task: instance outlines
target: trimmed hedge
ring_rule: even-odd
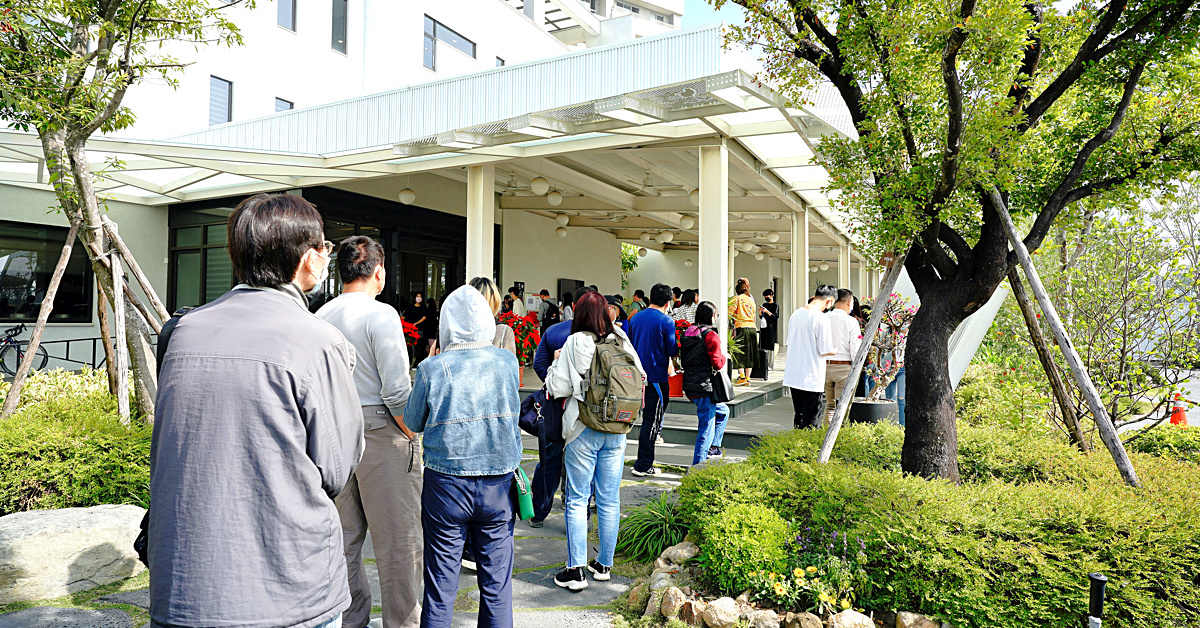
[[[1169,424],[1165,424],[1149,429],[1143,434],[1136,438],[1129,446],[1132,451],[1155,455],[1200,465],[1200,427],[1181,427]]]
[[[128,426],[120,423],[115,400],[108,392],[106,376],[102,370],[79,373],[52,371],[31,375],[23,392],[23,403],[10,419],[0,422],[0,516],[20,511],[111,504],[134,504],[146,507],[149,497],[149,456],[151,427],[138,423]],[[0,398],[7,393],[8,384],[0,386]]]
[[[1082,625],[1087,609],[1087,573],[1098,570],[1110,577],[1107,626],[1200,626],[1200,486],[1196,481],[1200,466],[1134,453],[1134,462],[1146,487],[1140,491],[1126,487],[1103,451],[1086,457],[1065,444],[1032,434],[960,425],[960,467],[965,482],[959,485],[907,476],[897,471],[899,430],[891,427],[850,425],[843,430],[831,465],[812,465],[822,434],[808,431],[769,436],[747,462],[693,470],[680,487],[682,511],[694,514],[704,556],[736,555],[727,537],[709,538],[714,522],[739,515],[744,505],[766,506],[794,527],[851,535],[865,542],[865,568],[871,583],[855,603],[868,609],[918,611],[964,628]],[[734,595],[738,577],[708,562],[712,583]],[[750,527],[744,536],[753,540],[760,532]]]

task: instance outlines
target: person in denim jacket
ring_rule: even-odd
[[[466,284],[453,292],[444,302],[439,331],[439,344],[444,351],[420,363],[404,415],[405,424],[414,432],[424,432],[425,470],[422,499],[422,526],[424,534],[425,590],[421,621],[422,627],[450,627],[464,546],[469,538],[477,562],[480,597],[478,627],[512,627],[512,585],[514,506],[512,494],[513,473],[522,458],[519,426],[518,364],[513,354],[493,345],[496,313],[478,289]]]

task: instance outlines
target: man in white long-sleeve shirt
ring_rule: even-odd
[[[849,289],[839,289],[837,299],[832,310],[828,313],[834,344],[834,355],[828,357],[825,382],[826,418],[831,419],[837,403],[847,382],[852,362],[862,342],[862,330],[857,320],[849,314],[853,307],[854,295]]]
[[[366,447],[361,464],[336,502],[342,525],[352,603],[343,616],[342,628],[362,628],[369,623],[372,604],[371,587],[362,563],[361,550],[368,528],[373,531],[372,537],[382,590],[383,624],[385,628],[418,627],[422,610],[419,601],[423,572],[423,543],[421,517],[422,457],[420,439],[406,427],[402,417],[411,389],[408,352],[401,319],[394,308],[374,299],[384,288],[384,250],[378,242],[366,236],[353,236],[343,241],[338,248],[337,265],[343,284],[343,293],[323,306],[316,315],[339,329],[356,350],[357,360],[353,375],[364,417]]]

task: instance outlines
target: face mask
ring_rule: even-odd
[[[317,280],[316,284],[304,293],[310,295],[315,294],[323,290],[323,285],[329,275],[329,265],[327,260],[319,255],[316,255],[318,259],[322,260],[321,268],[319,274],[316,274]]]

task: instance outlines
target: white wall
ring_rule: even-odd
[[[662,251],[647,248],[647,256],[639,259],[638,267],[629,275],[629,288],[622,293],[627,297],[631,296],[635,291],[640,289],[648,296],[653,285],[663,283],[673,287],[678,287],[682,290],[698,288],[698,268],[700,263],[697,251],[668,250]],[[686,259],[692,259],[694,263],[691,269],[685,266]],[[701,298],[711,300],[706,294]]]
[[[139,118],[134,127],[120,132],[119,136],[158,139],[166,138],[208,127],[210,74],[233,82],[233,120],[239,121],[273,115],[276,96],[293,102],[298,109],[494,68],[497,55],[510,64],[564,54],[569,49],[517,11],[498,0],[440,0],[435,3],[402,2],[395,0],[349,0],[346,54],[333,50],[331,0],[297,0],[296,32],[277,25],[277,2],[261,2],[253,10],[240,5],[229,8],[229,15],[241,31],[244,43],[241,47],[170,45],[166,52],[191,66],[174,75],[180,85],[174,90],[163,79],[149,79],[130,90],[125,102]],[[476,44],[475,59],[439,41],[436,73],[423,66],[424,20],[426,13]]]
[[[556,222],[552,219],[521,211],[508,211],[504,216],[502,262],[499,274],[503,289],[518,281],[524,282],[528,295],[545,288],[555,294],[559,278],[582,280],[586,285],[596,284],[604,294],[620,293],[620,242],[612,235],[595,229],[567,227],[568,235],[560,240],[555,234]]]
[[[120,234],[159,295],[164,301],[167,289],[167,266],[168,244],[167,209],[163,207],[150,207],[114,202],[108,204],[108,217],[118,224]],[[67,219],[57,211],[57,200],[52,193],[0,184],[0,219],[35,224],[68,227]],[[99,328],[95,313],[95,289],[93,285],[92,292],[93,315],[90,323],[49,323],[43,338],[47,341],[99,337]],[[60,345],[49,345],[48,350],[51,355],[62,355],[66,349]],[[72,351],[81,351],[74,357],[90,359],[90,349],[84,357],[84,344],[78,344]],[[78,365],[56,364],[65,368],[78,368]],[[56,362],[52,359],[48,367],[53,368]],[[143,297],[141,290],[135,287],[135,291]],[[13,324],[1,324],[5,329]],[[101,347],[99,357],[104,356]],[[27,333],[20,338],[29,338]]]

